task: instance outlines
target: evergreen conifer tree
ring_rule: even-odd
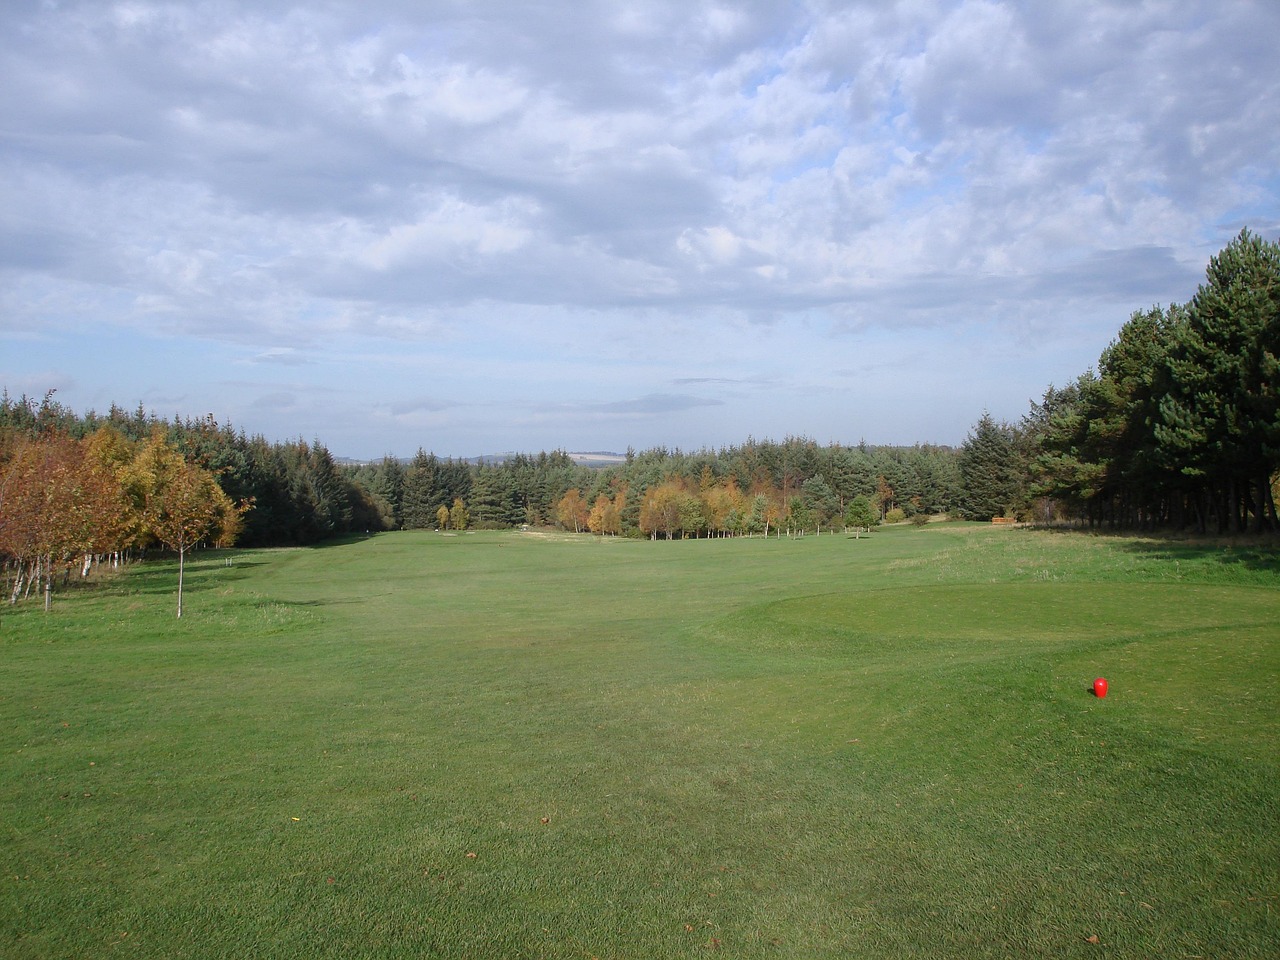
[[[1000,516],[1015,503],[1020,483],[1017,467],[1012,432],[1007,425],[997,424],[989,412],[985,412],[962,447],[959,465],[964,490],[962,510],[968,518],[984,520]]]

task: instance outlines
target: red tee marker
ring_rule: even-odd
[[[1096,697],[1101,698],[1106,697],[1108,689],[1108,681],[1104,678],[1099,677],[1094,680],[1093,685],[1093,691]]]

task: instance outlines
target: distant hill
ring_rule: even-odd
[[[567,452],[566,455],[578,465],[595,468],[602,468],[624,463],[627,455],[609,451],[587,451],[585,452]],[[491,454],[462,458],[452,458],[457,462],[476,464],[500,465],[518,454],[510,453]],[[334,462],[340,465],[355,466],[371,463],[380,462],[382,458],[375,460],[367,460],[345,457],[334,457]],[[412,457],[400,457],[400,462],[407,465],[411,461]]]
[[[567,455],[580,465],[592,467],[605,467],[625,463],[626,455],[604,451],[592,451],[590,452],[571,452]]]
[[[566,452],[567,456],[575,463],[581,466],[592,467],[605,467],[625,463],[627,456],[615,452],[605,451],[589,451],[587,452]],[[465,458],[465,462],[476,464],[500,464],[518,454],[512,453],[482,455],[477,457]]]

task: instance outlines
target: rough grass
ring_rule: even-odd
[[[1267,957],[1280,954],[1280,628],[1280,566],[1270,546],[1169,542],[941,525],[862,537],[655,543],[488,533],[454,537],[399,533],[312,550],[209,555],[191,568],[183,621],[172,619],[173,567],[145,566],[99,589],[59,596],[50,615],[33,607],[2,611],[0,953],[7,957],[535,957],[1162,956]],[[1088,693],[1095,675],[1112,681],[1107,700]]]

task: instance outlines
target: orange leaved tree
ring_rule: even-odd
[[[130,533],[129,506],[115,472],[95,454],[92,440],[78,441],[58,432],[19,442],[0,472],[0,553],[10,558],[14,574],[10,602],[15,602],[24,590],[43,581],[46,610],[50,604],[55,565],[63,564],[78,555],[87,556],[121,548]]]
[[[590,510],[579,489],[575,487],[568,490],[556,505],[556,517],[560,524],[567,529],[571,529],[576,533],[580,533],[588,525]]]

